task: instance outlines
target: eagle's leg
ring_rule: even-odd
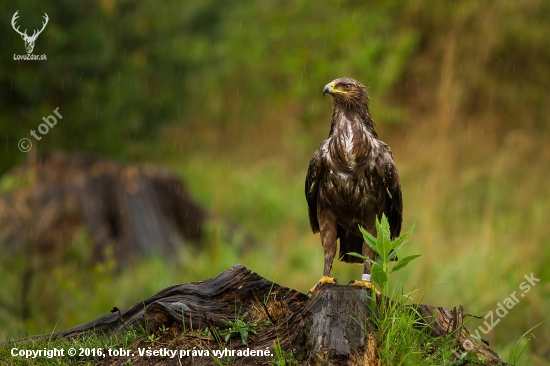
[[[338,284],[337,280],[331,277],[331,271],[334,258],[336,254],[337,244],[337,223],[335,215],[331,211],[318,209],[318,215],[320,227],[320,233],[324,254],[324,263],[323,276],[315,286],[310,290],[308,294],[312,294],[317,289],[324,284]]]
[[[377,290],[376,290],[371,281],[366,279],[370,277],[370,270],[372,265],[370,261],[365,260],[364,266],[363,275],[361,280],[352,280],[347,284],[351,286],[356,286],[370,289],[375,290],[377,295],[381,293]],[[363,241],[362,251],[362,255],[368,258],[372,259],[376,258],[376,253]]]

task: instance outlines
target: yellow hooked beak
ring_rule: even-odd
[[[347,94],[347,92],[339,90],[334,88],[334,83],[330,83],[326,85],[325,86],[323,90],[323,96],[327,93],[331,94],[342,93]]]

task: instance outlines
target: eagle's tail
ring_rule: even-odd
[[[360,258],[348,255],[347,253],[353,252],[361,254],[362,252],[363,238],[356,235],[349,231],[345,230],[338,226],[338,230],[337,234],[340,240],[340,247],[339,260],[346,263],[363,263],[364,261]]]

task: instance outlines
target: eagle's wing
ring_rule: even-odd
[[[402,216],[403,208],[401,186],[399,176],[393,160],[393,156],[388,145],[378,140],[379,144],[378,160],[376,165],[376,169],[383,182],[385,191],[384,193],[387,197],[385,210],[384,212],[389,222],[392,240],[400,235],[402,223]]]
[[[309,219],[311,228],[314,233],[318,233],[320,230],[317,214],[317,200],[320,181],[326,168],[322,152],[322,145],[314,154],[309,164],[305,182],[305,194],[308,205]]]

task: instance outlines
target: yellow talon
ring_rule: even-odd
[[[325,284],[331,284],[338,285],[338,281],[334,278],[327,276],[323,276],[315,286],[308,292],[308,296],[312,294],[317,288]]]
[[[377,296],[381,294],[380,293],[374,286],[370,281],[357,280],[353,280],[348,283],[348,286],[351,286],[362,287],[366,289],[376,290],[375,291]]]

